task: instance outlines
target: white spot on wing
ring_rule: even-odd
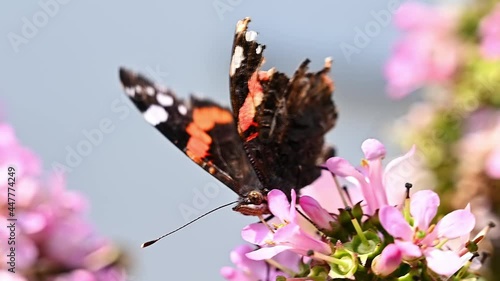
[[[143,114],[143,115],[147,122],[154,126],[158,125],[160,123],[167,121],[168,117],[168,113],[163,107],[156,105],[151,105]]]
[[[259,54],[262,52],[262,47],[260,44],[256,49],[256,53]]]
[[[187,113],[187,109],[186,106],[185,106],[182,104],[178,106],[178,110],[181,115],[185,115]]]
[[[135,88],[135,90],[137,93],[141,93],[142,91],[142,87],[140,85],[136,85]]]
[[[162,93],[158,93],[158,94],[156,97],[157,100],[160,105],[167,107],[172,106],[174,102],[174,100],[172,96]]]
[[[134,89],[129,87],[125,87],[124,92],[125,90],[125,92],[128,96],[133,97],[135,96],[135,91]]]
[[[148,95],[153,96],[155,92],[155,89],[153,87],[149,86],[147,87],[146,88],[146,92]]]
[[[243,49],[241,46],[236,46],[232,58],[230,70],[230,76],[233,76],[237,68],[238,68],[241,66],[241,62],[244,60]]]
[[[246,41],[251,42],[249,41],[254,41],[257,37],[257,32],[253,31],[248,31],[245,33],[245,37]]]

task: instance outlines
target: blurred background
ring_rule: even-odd
[[[90,203],[88,216],[100,234],[109,238],[125,249],[134,268],[127,280],[223,280],[218,271],[222,266],[230,265],[229,252],[242,241],[240,235],[241,228],[256,219],[241,216],[229,208],[219,211],[149,248],[139,249],[141,243],[173,229],[211,209],[235,199],[236,195],[194,164],[154,129],[147,124],[123,94],[118,78],[118,67],[126,66],[174,89],[180,98],[192,94],[208,97],[229,106],[228,73],[235,23],[246,15],[253,18],[249,28],[259,32],[258,41],[266,45],[264,70],[273,66],[291,75],[302,59],[312,59],[311,70],[321,69],[325,57],[332,56],[334,63],[331,75],[336,83],[334,98],[340,114],[336,128],[327,135],[328,142],[336,145],[338,154],[357,164],[362,156],[359,145],[368,137],[378,138],[388,145],[389,160],[401,152],[390,129],[396,118],[408,112],[409,105],[422,98],[414,95],[395,102],[387,97],[383,68],[399,33],[392,24],[394,12],[404,1],[339,1],[313,4],[309,2],[224,0],[172,2],[147,0],[142,2],[57,0],[42,0],[38,2],[1,2],[0,7],[0,32],[4,39],[0,41],[0,99],[2,118],[14,127],[19,142],[35,151],[40,156],[46,173],[56,170],[64,171],[67,189],[81,191]]]

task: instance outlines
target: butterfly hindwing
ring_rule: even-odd
[[[239,194],[244,192],[243,188],[245,184],[258,184],[256,176],[246,156],[236,130],[232,114],[228,109],[208,100],[203,100],[192,97],[188,103],[181,100],[168,88],[153,84],[150,80],[141,75],[122,68],[120,72],[120,78],[125,92],[142,114],[146,121],[155,127],[166,137],[192,160],[226,185]]]
[[[281,189],[288,194],[291,188],[299,188],[310,183],[321,174],[316,164],[323,159],[324,134],[334,126],[337,118],[336,108],[331,98],[334,88],[333,81],[327,76],[331,66],[331,60],[327,59],[323,69],[315,73],[308,72],[308,66],[309,60],[304,61],[291,78],[273,68],[267,71],[259,70],[264,60],[263,54],[264,46],[256,42],[256,32],[247,30],[248,18],[238,22],[235,35],[230,73],[230,85],[233,114],[237,122],[238,133],[243,143],[247,155],[264,187]]]

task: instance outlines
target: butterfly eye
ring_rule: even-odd
[[[259,191],[253,191],[248,194],[248,200],[249,200],[251,204],[259,205],[262,204],[264,198],[263,197],[262,193]]]

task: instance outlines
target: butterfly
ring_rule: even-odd
[[[324,68],[317,72],[308,72],[308,59],[302,62],[291,78],[273,68],[266,71],[260,70],[264,60],[263,53],[266,46],[257,42],[257,33],[247,29],[251,18],[245,18],[237,22],[229,71],[231,110],[210,100],[193,97],[185,101],[177,97],[171,89],[154,83],[142,75],[123,68],[119,70],[120,79],[125,93],[135,105],[148,123],[155,127],[188,157],[213,176],[239,195],[237,205],[232,209],[245,215],[261,216],[269,213],[266,195],[271,189],[280,189],[286,194],[290,194],[292,189],[297,190],[311,183],[320,176],[321,171],[317,166],[331,156],[333,150],[324,144],[324,135],[335,125],[338,114],[332,98],[334,84],[328,75],[332,60],[326,58]]]

